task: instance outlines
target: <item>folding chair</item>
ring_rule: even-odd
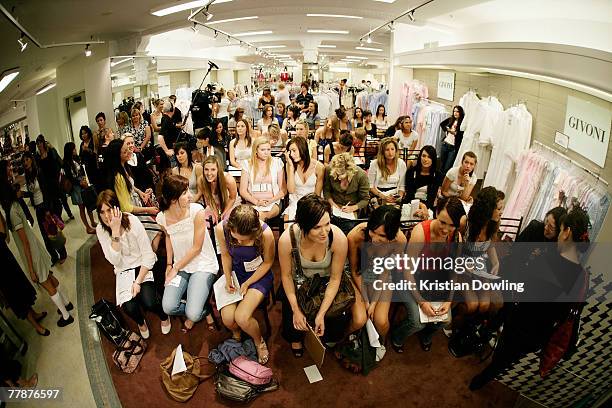
[[[515,241],[519,233],[520,233],[523,221],[523,217],[517,218],[506,218],[502,217],[500,220],[499,230],[503,233],[502,240],[506,240]]]

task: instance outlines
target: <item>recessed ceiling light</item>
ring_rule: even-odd
[[[349,31],[347,30],[335,30],[317,29],[308,29],[307,32],[310,33],[330,34],[349,34]]]
[[[330,14],[314,14],[310,13],[305,15],[308,17],[319,17],[338,18],[357,19],[363,19],[363,17],[359,16],[346,15]]]
[[[351,59],[365,60],[369,59],[367,57],[353,56],[346,56],[346,58]]]
[[[45,86],[36,92],[36,95],[40,95],[46,92],[55,87],[56,87],[56,83],[52,83]]]
[[[393,3],[397,0],[373,0],[375,1],[387,3]]]
[[[187,10],[205,6],[211,1],[207,0],[197,0],[181,4],[163,8],[151,10],[151,14],[159,17],[168,15]],[[231,0],[216,0],[214,3],[218,4],[233,1]]]
[[[363,47],[359,46],[354,48],[358,50],[371,51],[383,51],[383,49],[377,48]]]
[[[336,45],[319,45],[318,48],[336,48]]]
[[[255,31],[245,32],[234,34],[234,37],[250,36],[257,35],[262,35],[271,34],[274,32],[269,30],[268,30],[266,31]]]
[[[286,48],[286,45],[269,45],[267,46],[260,46],[257,48],[264,49],[271,49]]]
[[[19,72],[20,71],[14,71],[1,77],[0,82],[0,92],[1,92],[18,76]],[[6,71],[4,72],[8,72],[10,71]]]
[[[258,19],[258,16],[248,16],[246,17],[242,17],[226,19],[218,20],[206,23],[208,24],[206,25],[211,25],[225,23],[230,22],[247,20]]]

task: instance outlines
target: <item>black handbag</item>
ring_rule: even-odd
[[[264,392],[276,391],[279,387],[279,383],[278,380],[274,379],[269,383],[264,385],[254,385],[237,378],[230,373],[226,365],[219,369],[215,375],[215,390],[221,396],[233,401],[245,403],[250,402],[260,394]]]
[[[95,321],[99,329],[116,347],[120,347],[130,333],[126,328],[123,320],[115,305],[112,304],[105,299],[102,299],[92,306],[92,311],[88,318]]]
[[[300,256],[295,237],[295,224],[292,224],[290,234],[292,248],[291,252],[293,260],[294,275],[297,282],[302,284],[298,286],[296,293],[298,303],[308,322],[313,323],[323,301],[329,280],[329,278],[315,274],[311,279],[304,276],[301,264]],[[343,270],[340,284],[335,297],[326,314],[327,318],[335,318],[341,316],[351,308],[355,301],[355,292],[350,278],[347,273]],[[331,238],[330,241],[327,247],[331,247]]]
[[[84,170],[86,179],[88,183],[88,187],[82,189],[81,196],[83,203],[89,212],[92,212],[96,210],[97,202],[97,192],[94,186],[90,182],[86,172],[85,165],[82,166]]]

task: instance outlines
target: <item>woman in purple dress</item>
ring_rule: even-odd
[[[269,353],[258,323],[253,314],[258,305],[266,298],[273,287],[273,274],[271,269],[275,255],[275,246],[273,233],[267,225],[259,220],[259,214],[253,207],[246,205],[240,205],[232,210],[228,220],[224,221],[216,227],[216,235],[218,239],[226,285],[225,290],[231,294],[238,289],[243,297],[241,301],[224,306],[220,311],[225,326],[233,332],[232,337],[239,340],[242,330],[252,337],[256,345],[259,363],[266,364],[269,359]],[[236,273],[239,287],[235,287],[231,277],[232,271]]]

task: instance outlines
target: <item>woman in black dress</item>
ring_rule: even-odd
[[[0,304],[11,309],[16,316],[21,319],[27,319],[40,336],[49,336],[50,331],[44,327],[39,323],[47,314],[46,312],[38,313],[33,310],[33,306],[36,300],[36,291],[25,275],[9,248],[7,244],[9,237],[7,233],[6,223],[2,214],[0,212],[0,257],[3,261],[3,265],[0,281]]]

